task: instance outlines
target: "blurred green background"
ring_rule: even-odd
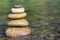
[[[0,25],[1,25],[1,27],[0,28],[6,28],[8,26],[4,25],[4,26],[2,26],[3,24],[6,24],[10,20],[7,18],[7,16],[11,12],[11,9],[13,7],[14,4],[20,4],[23,5],[23,6],[26,10],[25,12],[28,14],[26,18],[30,22],[30,26],[32,28],[33,32],[32,33],[33,35],[46,35],[44,34],[45,31],[47,33],[46,31],[50,32],[51,31],[51,33],[49,33],[49,36],[50,34],[55,34],[55,35],[58,35],[59,33],[57,33],[57,30],[59,32],[60,30],[59,27],[60,25],[58,25],[60,23],[60,0],[0,0]],[[4,30],[0,31],[0,33],[4,33]],[[48,30],[49,30],[49,31]]]

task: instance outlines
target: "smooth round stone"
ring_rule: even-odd
[[[26,13],[22,13],[20,14],[10,14],[9,13],[8,18],[15,19],[23,18],[27,16],[27,14]]]
[[[18,19],[20,20],[10,20],[12,21],[8,22],[8,26],[28,26],[29,24],[27,20],[23,19]]]
[[[15,37],[18,36],[16,37],[21,36],[30,35],[32,32],[31,28],[27,27],[23,27],[19,28],[15,27],[10,27],[6,29],[6,35],[11,37]]]
[[[25,10],[23,7],[21,8],[13,8],[10,10],[14,13],[18,13],[26,11]]]
[[[23,6],[21,5],[14,5],[14,8],[21,8]]]

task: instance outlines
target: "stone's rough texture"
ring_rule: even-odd
[[[10,10],[14,13],[18,13],[26,11],[25,10],[23,7],[21,8],[13,8]]]
[[[13,20],[8,23],[8,26],[28,26],[29,24],[27,20],[23,19],[18,19],[20,20]]]
[[[26,13],[22,13],[20,14],[10,14],[9,13],[8,18],[15,19],[23,18],[27,16],[27,14]]]
[[[11,27],[9,28],[7,28],[6,31],[6,35],[11,37],[22,36],[28,35],[32,33],[32,30],[30,28],[26,27],[19,28],[13,27],[14,28]]]

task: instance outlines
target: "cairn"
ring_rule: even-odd
[[[6,35],[10,37],[16,37],[21,36],[30,35],[32,32],[31,28],[27,27],[29,26],[29,22],[25,19],[23,18],[27,16],[27,14],[23,11],[25,11],[24,7],[21,5],[14,5],[13,9],[12,7],[11,9],[12,13],[9,14],[8,17],[9,18],[12,20],[9,22],[8,23],[8,28],[6,30]]]

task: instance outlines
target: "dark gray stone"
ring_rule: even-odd
[[[41,38],[41,36],[35,36],[31,35],[33,36],[26,36],[14,37],[7,37],[6,40],[40,40]]]

